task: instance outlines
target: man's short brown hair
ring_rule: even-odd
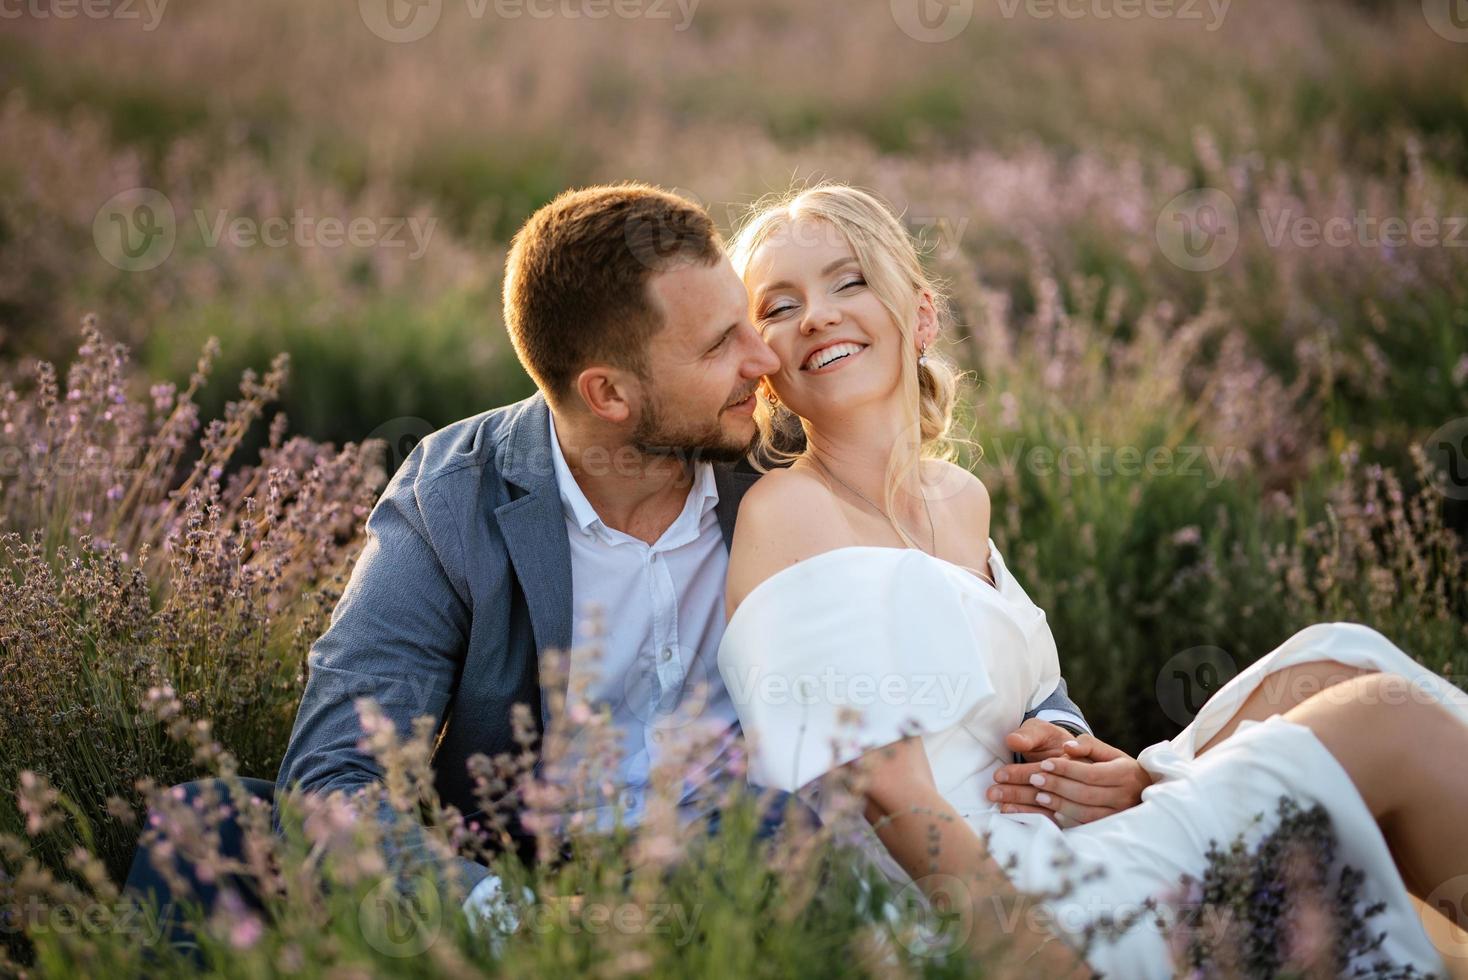
[[[646,184],[628,183],[564,192],[535,213],[516,234],[507,259],[504,289],[504,321],[521,363],[553,404],[571,393],[578,372],[593,363],[606,363],[647,377],[647,341],[662,327],[662,318],[646,286],[652,275],[694,261],[711,265],[723,257],[722,242],[707,212],[694,202]]]

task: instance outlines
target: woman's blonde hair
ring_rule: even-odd
[[[947,319],[947,303],[939,281],[924,270],[916,243],[889,206],[871,193],[849,185],[825,182],[756,201],[728,247],[731,261],[742,279],[755,252],[774,237],[789,233],[797,221],[816,218],[837,231],[852,250],[873,293],[898,326],[905,349],[914,349],[914,330],[922,292],[930,293],[940,327]],[[884,500],[890,521],[898,488],[924,458],[953,459],[957,451],[951,430],[962,372],[932,344],[926,352],[926,362],[919,367],[916,356],[900,358],[903,401],[909,413],[902,431],[916,434],[915,446],[893,447],[886,476]],[[808,440],[808,423],[771,398],[771,392],[761,384],[754,416],[759,432],[751,457],[757,469],[765,471],[764,460],[784,465],[801,456],[788,447]],[[894,530],[911,546],[918,547],[893,519]]]

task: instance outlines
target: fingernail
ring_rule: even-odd
[[[995,777],[996,781],[1002,783],[1007,783],[1009,778],[1007,772],[1002,770],[996,772]]]
[[[1052,799],[1050,795],[1044,792],[1036,794],[1036,801],[1043,805],[1048,805],[1051,803]]]
[[[1045,786],[1045,778],[1039,774],[1035,774],[1030,777],[1030,782],[1033,786],[1040,787]]]
[[[1076,748],[1080,747],[1080,743],[1076,740],[1072,739],[1064,743],[1065,747]]]
[[[1047,772],[1051,772],[1055,771],[1055,766],[1052,760],[1045,760],[1041,762],[1040,767]]]
[[[988,793],[988,798],[993,801],[998,802],[1002,800],[1002,793],[997,789],[991,789]]]

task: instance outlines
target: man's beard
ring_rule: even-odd
[[[650,456],[667,456],[684,460],[691,464],[700,461],[734,463],[744,458],[754,444],[755,437],[741,443],[732,443],[724,433],[717,417],[704,426],[675,426],[668,422],[655,395],[645,400],[643,412],[631,437],[631,443],[638,451]]]

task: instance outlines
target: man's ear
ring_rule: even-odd
[[[626,423],[633,415],[636,401],[642,393],[630,372],[598,364],[584,370],[576,377],[575,390],[589,411],[602,420],[616,424]]]

